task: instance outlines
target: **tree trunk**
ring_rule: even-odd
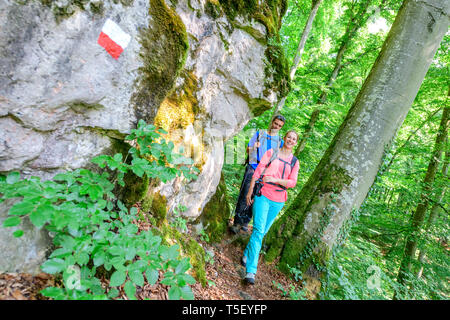
[[[295,151],[295,155],[298,159],[299,158],[301,153],[304,149],[306,145],[307,141],[311,135],[313,131],[313,128],[318,117],[319,117],[320,109],[316,108],[311,115],[309,122],[301,138]]]
[[[306,42],[312,27],[313,22],[317,13],[318,8],[323,0],[313,0],[312,4],[312,8],[309,15],[307,22],[305,26],[299,43],[297,49],[292,66],[291,65],[289,76],[291,81],[293,80],[297,69],[300,63],[301,57],[303,53]],[[273,115],[274,116],[278,114],[284,106],[287,95],[278,102],[275,108]]]
[[[404,254],[401,264],[397,279],[400,284],[405,284],[407,273],[411,271],[411,262],[415,257],[417,245],[417,239],[419,231],[423,224],[427,210],[432,189],[432,185],[440,163],[442,154],[445,146],[445,142],[447,135],[450,117],[450,107],[445,107],[443,112],[439,129],[433,151],[423,183],[424,185],[420,201],[413,215],[411,223],[412,232],[407,238]]]
[[[340,72],[343,66],[343,62],[344,56],[349,44],[357,33],[357,32],[364,24],[368,18],[364,19],[364,16],[367,12],[371,0],[367,0],[358,11],[354,14],[346,28],[346,31],[342,39],[336,58],[334,68],[329,77],[326,84],[326,88],[322,91],[316,104],[322,105],[326,103],[328,92],[332,87]],[[299,158],[306,145],[306,141],[311,135],[314,129],[316,123],[319,118],[320,110],[320,106],[313,110],[307,127],[300,142],[295,151],[295,155]]]
[[[440,204],[444,198],[446,191],[446,185],[444,185],[436,203],[432,207],[430,214],[425,227],[425,231],[426,233],[433,224],[437,217],[440,211]],[[419,270],[416,276],[419,278],[422,276],[423,268],[422,264],[423,264],[425,257],[425,249],[421,249],[419,253],[418,261],[420,266]],[[446,155],[442,171],[444,182],[447,178],[450,158],[450,152],[446,152]]]
[[[400,10],[377,59],[345,119],[317,167],[299,194],[269,232],[266,243],[270,246],[265,258],[270,261],[281,255],[280,266],[284,271],[288,271],[288,266],[296,266],[305,272],[304,277],[308,288],[315,288],[313,294],[320,288],[320,281],[326,272],[326,266],[342,226],[349,218],[353,209],[359,208],[374,180],[380,166],[385,146],[390,144],[408,112],[442,39],[448,28],[449,18],[444,12],[450,11],[450,3],[446,0],[433,1],[432,6],[424,2],[405,0]]]
[[[390,207],[390,204],[394,194],[395,194],[395,190],[393,187],[392,190],[389,196],[388,203],[387,201],[387,206]]]

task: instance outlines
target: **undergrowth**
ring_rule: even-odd
[[[112,299],[119,295],[119,290],[123,290],[129,299],[136,299],[136,287],[144,285],[146,280],[151,286],[158,281],[170,287],[168,293],[170,299],[194,299],[190,286],[195,283],[195,279],[187,273],[191,267],[189,258],[181,258],[178,244],[170,246],[162,244],[162,239],[150,231],[139,231],[136,223],[138,210],[134,207],[128,208],[112,193],[118,185],[125,187],[124,176],[128,171],[140,177],[157,178],[165,182],[182,175],[188,179],[194,179],[198,170],[192,166],[192,160],[173,152],[174,145],[161,137],[166,131],[157,129],[141,120],[138,125],[126,138],[133,145],[124,159],[121,153],[97,156],[91,161],[102,169],[110,169],[97,172],[86,169],[79,169],[58,174],[52,180],[42,181],[38,176],[20,180],[19,172],[13,172],[5,176],[0,176],[0,203],[7,199],[17,199],[16,203],[9,209],[9,217],[3,222],[3,227],[18,227],[23,219],[28,218],[35,227],[44,228],[49,231],[53,239],[54,250],[41,266],[42,271],[62,277],[62,287],[48,287],[41,292],[44,296],[55,299],[83,300],[90,299]],[[20,229],[13,232],[15,237],[21,237],[24,233]],[[100,281],[104,276],[108,281],[107,287]],[[160,270],[164,274],[160,280]]]

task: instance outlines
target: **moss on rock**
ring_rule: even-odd
[[[72,16],[75,12],[80,10],[90,12],[96,15],[103,15],[105,8],[105,1],[95,0],[68,0],[64,2],[58,2],[51,0],[35,0],[40,2],[43,5],[51,9],[57,22],[59,22]],[[117,4],[120,2],[124,7],[129,6],[133,4],[134,0],[112,0],[113,3]]]
[[[219,2],[219,0],[207,0],[205,4],[205,13],[214,19],[216,19],[223,15],[223,11],[221,6]]]
[[[195,75],[191,72],[183,71],[182,76],[184,79],[184,85],[179,89],[175,91],[162,102],[155,117],[154,122],[155,126],[160,127],[170,133],[179,129],[185,129],[186,127],[194,122],[196,113],[198,113],[198,101],[195,94],[198,90],[198,81]]]
[[[166,216],[167,218],[167,201],[165,197],[156,192],[153,193],[150,189],[142,201],[141,205],[142,211],[151,216],[151,223],[159,227],[167,223]]]
[[[266,81],[265,86],[265,90],[264,94],[266,97],[269,93],[269,90],[273,90],[278,91],[280,96],[282,97],[286,96],[289,92],[291,88],[291,82],[289,76],[289,67],[287,59],[285,57],[284,52],[280,44],[272,44],[267,46],[265,53],[267,59],[269,63],[266,66],[265,71],[266,79],[270,79],[270,81]]]
[[[281,44],[279,32],[281,27],[282,19],[287,9],[287,0],[218,0],[224,11],[234,27],[242,29],[251,35],[259,42],[268,46],[265,53],[267,60],[267,65],[265,70],[266,80],[264,94],[267,98],[271,91],[278,92],[280,98],[287,95],[291,86],[289,76],[289,71],[288,62],[284,54]],[[249,26],[241,26],[233,21],[240,15],[248,20],[254,20],[261,23],[265,26],[267,32],[264,40],[259,31]]]
[[[124,190],[121,195],[121,200],[127,207],[131,207],[134,204],[142,200],[144,197],[146,195],[149,183],[149,179],[146,174],[142,178],[137,176],[131,172],[127,172],[124,177],[124,181],[125,185]]]
[[[141,49],[140,56],[143,62],[143,66],[139,68],[139,75],[136,81],[134,93],[131,98],[131,103],[134,107],[136,115],[138,119],[143,119],[147,122],[151,122],[156,115],[156,111],[162,102],[171,91],[178,76],[185,62],[189,46],[186,29],[181,19],[174,10],[167,6],[163,0],[150,0],[149,14],[151,17],[149,28],[142,28],[139,34],[139,41],[141,45]]]
[[[189,257],[193,270],[193,275],[196,280],[201,283],[204,288],[207,284],[205,265],[205,251],[203,247],[196,241],[189,236],[180,232],[175,228],[171,226],[166,221],[156,230],[154,230],[156,234],[160,234],[165,244],[172,245],[176,243],[180,245],[182,251],[182,255]]]
[[[223,174],[222,175],[219,184],[216,190],[216,192],[210,200],[205,206],[201,215],[194,223],[195,224],[201,223],[204,227],[204,229],[209,238],[213,242],[219,242],[227,231],[228,220],[230,213],[230,206],[227,200],[226,193],[226,186]]]

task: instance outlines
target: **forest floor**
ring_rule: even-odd
[[[245,274],[245,269],[240,263],[243,250],[242,240],[246,239],[251,233],[251,226],[248,234],[242,232],[237,235],[227,234],[221,243],[211,244],[199,241],[211,257],[205,267],[208,284],[204,287],[198,282],[191,287],[196,300],[288,300],[287,293],[292,289],[298,290],[299,285],[276,268],[275,264],[266,264],[260,256],[255,284],[250,286],[243,281]],[[47,299],[38,292],[49,286],[61,286],[61,281],[51,275],[43,273],[34,276],[26,273],[2,273],[0,277],[0,300],[40,300]],[[146,284],[142,287],[137,288],[137,299],[165,300],[168,298],[168,286],[158,283],[152,285]],[[107,287],[108,280],[102,278],[102,283]],[[119,298],[127,299],[122,290]]]

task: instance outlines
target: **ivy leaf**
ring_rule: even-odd
[[[94,257],[94,261],[93,259],[94,266],[98,267],[99,266],[103,264],[104,264],[105,260],[105,253],[103,251],[99,251]]]
[[[43,212],[36,210],[32,212],[29,217],[32,223],[38,228],[40,228],[46,223],[47,219],[47,218]]]
[[[119,163],[122,162],[123,158],[123,155],[120,153],[116,153],[113,158],[115,161]]]
[[[65,248],[59,248],[52,252],[52,255],[51,253],[50,258],[63,258],[71,254],[72,252],[72,250],[69,250]]]
[[[119,291],[115,288],[112,288],[108,293],[108,298],[115,298],[119,295]]]
[[[95,157],[92,159],[91,160],[92,163],[97,164],[100,168],[104,168],[106,165],[105,166],[105,162],[111,158],[112,157],[105,155],[100,155],[96,157]]]
[[[181,288],[181,297],[186,300],[194,300],[194,294],[192,293],[192,289],[188,286],[187,285]]]
[[[42,290],[40,292],[41,294],[46,297],[56,299],[54,300],[64,299],[65,297],[64,293],[64,289],[55,287],[49,287]]]
[[[9,212],[10,215],[19,215],[19,216],[28,214],[32,211],[34,210],[36,204],[32,201],[28,201],[24,200],[24,201],[14,204],[11,208]]]
[[[179,245],[177,244],[175,244],[168,249],[167,254],[167,258],[171,260],[175,259],[179,256],[179,252],[178,249],[179,249]]]
[[[93,201],[97,201],[99,199],[103,197],[103,190],[100,186],[92,184],[91,184],[88,189],[88,193],[90,197]]]
[[[188,258],[184,258],[177,266],[175,269],[175,273],[177,274],[184,273],[191,268],[191,265]]]
[[[76,259],[77,263],[81,266],[85,265],[89,262],[90,258],[89,254],[85,252],[80,252]]]

